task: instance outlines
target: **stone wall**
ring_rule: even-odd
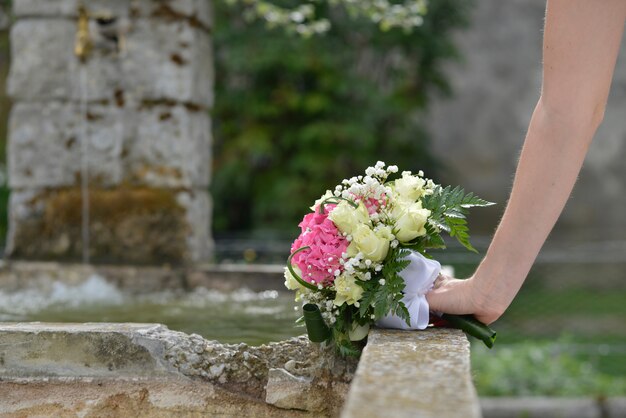
[[[9,182],[12,190],[8,252],[14,258],[69,260],[78,258],[82,250],[81,231],[81,156],[86,143],[90,193],[90,258],[96,262],[169,263],[204,260],[210,253],[210,199],[207,192],[210,170],[211,123],[209,113],[213,99],[213,88],[210,2],[203,0],[126,0],[86,2],[90,14],[89,33],[94,45],[84,64],[74,55],[78,0],[14,0],[15,23],[10,31],[13,55],[8,87],[14,103],[9,123]],[[85,95],[88,103],[85,116],[81,112],[81,100]],[[113,23],[97,18],[107,14],[116,18]],[[83,138],[83,123],[88,134]]]
[[[322,349],[303,337],[256,347],[244,344],[228,345],[173,331],[159,325],[141,324],[33,324],[0,324],[0,415],[19,416],[121,416],[173,416],[268,417],[333,417],[339,414],[356,366],[356,361],[337,358],[331,349]]]
[[[477,395],[470,376],[469,342],[461,331],[448,329],[429,329],[425,331],[410,332],[397,330],[384,330],[374,329],[370,333],[341,416],[343,418],[375,418],[382,417],[405,418],[479,418],[481,413]]]
[[[474,3],[470,28],[458,33],[455,38],[465,62],[448,66],[447,71],[453,83],[454,99],[437,100],[429,116],[429,122],[436,154],[446,165],[442,180],[447,183],[459,184],[489,200],[498,202],[498,207],[477,211],[472,218],[478,232],[491,233],[506,203],[519,153],[532,112],[539,96],[541,84],[541,47],[545,0],[514,0],[510,1],[482,0]],[[623,43],[617,66],[605,119],[591,147],[573,196],[556,228],[557,234],[592,239],[626,239],[626,219],[623,209],[626,204],[626,163],[626,124],[623,119],[626,112],[626,42]]]
[[[290,417],[330,417],[357,418],[380,417],[480,417],[479,404],[469,374],[469,343],[461,331],[440,329],[413,332],[372,329],[361,361],[338,358],[333,348],[311,343],[305,336],[257,347],[244,344],[228,345],[173,331],[156,324],[58,324],[22,323],[0,325],[0,415],[17,416],[110,416],[151,416]]]

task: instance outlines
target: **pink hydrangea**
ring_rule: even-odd
[[[332,221],[328,218],[328,214],[336,205],[325,205],[325,214],[321,214],[318,210],[305,216],[300,224],[302,232],[292,245],[291,249],[292,253],[300,248],[307,246],[311,247],[300,252],[293,257],[292,262],[299,267],[304,280],[310,283],[320,284],[327,286],[333,283],[336,271],[343,272],[343,267],[340,263],[342,253],[346,252],[349,243],[346,238],[342,236]]]

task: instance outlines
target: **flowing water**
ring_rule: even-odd
[[[228,293],[212,290],[200,289],[190,292],[161,292],[135,296],[127,295],[99,276],[92,276],[80,285],[72,286],[54,281],[44,289],[32,289],[9,293],[0,291],[0,321],[11,322],[39,321],[46,322],[121,322],[162,323],[174,330],[199,334],[206,338],[226,343],[240,343],[259,344],[281,340],[305,333],[303,328],[293,326],[298,314],[294,309],[293,294],[274,291],[255,292],[243,289]]]
[[[89,248],[90,248],[89,220],[90,216],[89,197],[89,167],[88,160],[89,152],[88,117],[88,76],[86,67],[83,63],[80,67],[80,114],[81,118],[80,127],[80,138],[81,178],[82,222],[81,226],[82,238],[82,260],[84,264],[89,264],[90,260]]]

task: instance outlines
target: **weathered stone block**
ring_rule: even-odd
[[[137,341],[140,332],[160,327],[159,325],[129,324],[104,325],[100,324],[63,325],[59,326],[34,324],[24,324],[17,326],[8,324],[0,328],[0,338],[5,345],[20,346],[22,350],[12,350],[0,349],[0,377],[19,376],[25,377],[40,376],[91,376],[130,377],[171,375],[177,372],[158,356],[162,350],[158,341],[150,341],[142,345],[142,341]],[[37,338],[33,338],[33,332],[37,332]]]
[[[212,23],[212,15],[211,2],[207,0],[89,0],[85,2],[90,13],[95,14],[109,13],[115,16],[124,16],[160,18],[170,20],[190,20],[205,29],[210,28]],[[13,0],[14,14],[18,17],[76,17],[80,0]]]
[[[136,100],[168,101],[172,100],[210,107],[213,101],[213,92],[212,51],[210,39],[207,33],[192,27],[187,21],[177,21],[161,22],[141,19],[134,22],[132,29],[127,35],[126,48],[122,62],[122,69],[125,91]]]
[[[210,162],[210,120],[208,113],[180,105],[176,106],[161,105],[145,107],[140,110],[111,106],[89,105],[87,115],[87,159],[90,183],[98,185],[115,185],[126,182],[135,185],[158,187],[206,188],[209,184]],[[45,104],[35,103],[19,103],[14,106],[10,122],[9,155],[9,175],[11,188],[65,187],[79,184],[81,173],[82,124],[84,120],[77,103],[49,102]]]
[[[122,73],[120,57],[107,48],[95,48],[86,63],[81,64],[74,54],[74,45],[76,33],[76,23],[69,20],[55,19],[23,19],[16,22],[11,31],[12,53],[12,64],[8,82],[8,92],[17,100],[41,101],[60,100],[79,100],[85,97],[90,101],[118,103],[123,97],[122,91],[125,77]],[[92,34],[96,35],[98,25],[92,24]]]
[[[221,344],[215,341],[208,341],[195,334],[187,335],[156,324],[14,324],[6,323],[0,326],[0,410],[19,416],[110,416],[145,416],[156,417],[187,416],[283,418],[288,417],[337,417],[356,364],[354,359],[336,359],[332,349],[321,350],[303,337],[257,347],[244,344]],[[298,410],[281,409],[263,402],[269,372],[293,363],[300,366],[290,375],[314,382],[306,393],[299,393],[302,401]],[[323,408],[310,411],[305,410],[308,395],[323,402]]]
[[[193,27],[186,21],[156,21],[142,19],[129,22],[129,28],[119,46],[122,50],[116,53],[111,46],[94,48],[85,64],[81,64],[73,53],[77,25],[70,20],[52,19],[26,19],[17,21],[11,32],[13,56],[7,91],[17,100],[80,100],[84,95],[88,100],[117,105],[130,101],[140,103],[146,101],[182,102],[209,108],[213,100],[212,50],[209,36],[206,32]],[[98,25],[92,22],[91,33],[94,40],[100,39]]]
[[[209,183],[210,164],[211,158],[210,119],[206,111],[191,110],[183,105],[173,106],[160,105],[145,108],[137,112],[135,123],[137,131],[133,137],[129,138],[125,146],[127,153],[125,160],[125,178],[134,183],[156,187],[207,187]]]
[[[74,96],[73,86],[78,80],[75,69],[76,59],[73,53],[73,48],[76,24],[68,20],[49,20],[27,19],[17,21],[13,26],[11,32],[12,53],[11,66],[8,82],[8,93],[16,99],[66,99]]]
[[[370,418],[392,416],[396,418],[422,417],[427,418],[477,418],[481,416],[479,403],[470,375],[469,341],[461,331],[449,329],[430,329],[423,331],[409,331],[382,329],[372,329],[370,333],[341,416],[343,418]]]
[[[208,29],[212,27],[213,18],[212,11],[211,2],[207,0],[167,0],[163,1],[155,0],[146,0],[136,2],[133,6],[139,11],[139,15],[145,17],[149,16],[162,18],[172,20],[179,20],[182,18],[192,18],[191,22],[197,26],[199,25],[204,29]]]
[[[281,368],[270,369],[268,373],[268,381],[266,387],[266,396],[265,401],[268,403],[284,409],[301,409],[311,411],[323,411],[326,401],[325,397],[316,396],[313,386],[313,379],[299,376],[295,376],[286,370]]]
[[[43,103],[19,103],[15,105],[11,114],[8,156],[9,174],[9,183],[12,188],[64,187],[79,184],[81,173],[82,122],[83,118],[77,105],[58,102]],[[114,107],[91,105],[87,115],[87,160],[89,168],[89,177],[91,182],[103,185],[119,184],[122,178],[121,152],[124,123],[124,112]]]
[[[18,17],[45,16],[74,16],[78,7],[79,0],[47,0],[43,1],[35,0],[13,0],[13,8],[14,14]]]
[[[90,189],[89,194],[90,218],[89,228],[90,236],[89,252],[91,261],[105,263],[112,262],[138,264],[171,263],[176,264],[202,260],[210,250],[209,221],[209,201],[207,191],[192,192],[162,189],[118,187],[114,189]],[[81,220],[82,194],[78,187],[64,189],[12,191],[9,207],[11,228],[8,235],[7,252],[10,257],[18,259],[57,260],[78,260],[82,253],[82,241]]]

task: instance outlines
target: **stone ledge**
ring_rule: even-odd
[[[230,291],[245,288],[255,291],[276,290],[285,291],[283,272],[284,266],[274,265],[206,264],[190,268],[174,267],[168,265],[154,266],[114,265],[86,265],[68,263],[12,260],[7,262],[0,261],[0,288],[7,292],[11,292],[28,289],[48,290],[54,281],[73,286],[79,285],[88,280],[90,276],[95,275],[102,277],[125,292],[132,294],[170,290],[192,289],[201,287],[223,291]]]
[[[28,408],[33,405],[39,407],[55,403],[47,388],[60,397],[65,387],[80,399],[82,385],[92,388],[96,384],[105,384],[113,390],[119,384],[117,392],[126,402],[134,405],[155,391],[162,394],[191,385],[208,394],[201,402],[204,414],[219,410],[223,417],[264,416],[337,416],[342,405],[357,362],[336,358],[332,351],[310,343],[306,336],[256,347],[245,344],[221,344],[198,336],[172,331],[159,324],[70,324],[14,323],[0,325],[0,413],[10,408],[21,413],[32,412]],[[109,401],[102,398],[90,399],[86,390],[83,401],[92,413],[95,403]],[[14,401],[8,401],[2,393],[16,391],[24,396],[13,395]],[[43,387],[39,394],[34,393],[37,387]],[[56,402],[62,404],[65,398],[59,398]]]
[[[165,349],[163,342],[145,336],[151,332],[157,330],[162,326],[154,324],[97,324],[9,323],[0,325],[0,375],[3,379],[37,377],[55,378],[94,377],[106,377],[125,378],[166,376],[167,375],[183,376],[164,359]]]
[[[481,398],[480,402],[484,418],[559,418],[563,417],[574,418],[617,418],[626,416],[626,397],[606,398],[569,398],[541,397],[503,397]]]
[[[320,414],[316,412],[280,409],[264,403],[248,399],[242,399],[213,385],[194,382],[188,380],[172,379],[141,381],[118,381],[96,379],[71,382],[55,381],[33,381],[26,383],[0,382],[0,417],[83,417],[87,418],[122,417],[168,418],[173,417],[210,417],[233,418],[249,417],[262,418],[320,418]]]
[[[472,418],[481,416],[478,399],[470,377],[469,341],[461,331],[445,329],[431,329],[421,332],[373,329],[370,334],[352,383],[348,398],[342,413],[341,418],[373,418],[391,416],[395,418],[413,417],[423,417]]]

